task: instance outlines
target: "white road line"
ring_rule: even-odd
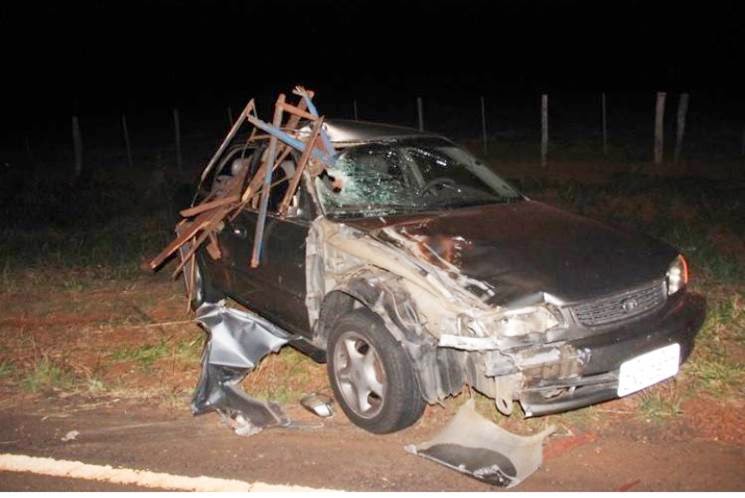
[[[109,465],[96,465],[73,461],[13,454],[0,454],[0,471],[25,472],[58,477],[91,480],[144,487],[183,491],[214,492],[218,491],[261,492],[338,492],[338,490],[321,489],[290,485],[276,485],[259,482],[250,483],[243,481],[202,476],[192,477],[124,468],[113,468]]]

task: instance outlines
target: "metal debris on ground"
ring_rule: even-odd
[[[64,436],[61,439],[62,442],[66,442],[75,440],[80,434],[78,430],[73,430],[71,431],[70,431]]]
[[[246,164],[233,174],[227,182],[215,188],[198,204],[179,212],[183,218],[176,226],[177,237],[146,265],[149,269],[155,271],[171,256],[179,250],[180,261],[174,272],[174,277],[184,269],[190,301],[194,287],[195,253],[204,243],[211,258],[220,260],[221,254],[217,234],[224,226],[225,220],[232,220],[246,206],[259,210],[250,265],[253,269],[259,265],[270,192],[281,182],[272,184],[272,175],[293,150],[301,153],[294,174],[283,180],[289,182],[279,207],[279,216],[286,216],[295,193],[303,175],[318,176],[335,163],[335,151],[324,128],[324,117],[320,116],[312,100],[314,93],[299,86],[292,91],[299,99],[296,104],[288,103],[284,94],[280,94],[275,104],[272,124],[259,120],[253,98],[246,106],[201,175],[200,188],[245,123],[253,127],[245,139],[245,147],[249,147],[263,141],[269,142],[254,173]]]
[[[405,450],[415,455],[421,456],[496,486],[509,488],[517,485],[538,469],[542,462],[543,440],[555,430],[552,426],[537,434],[529,436],[520,436],[506,431],[477,413],[475,409],[474,400],[470,399],[460,409],[447,426],[430,441],[417,445],[407,445]]]
[[[309,411],[323,418],[331,417],[334,413],[333,408],[333,399],[327,395],[316,393],[312,393],[300,399],[300,404]]]
[[[228,307],[222,301],[215,304],[206,302],[197,309],[197,320],[210,336],[202,356],[202,372],[192,402],[192,413],[196,415],[217,411],[238,435],[252,435],[265,428],[290,425],[290,421],[278,404],[270,401],[261,401],[247,395],[241,388],[241,383],[247,374],[256,367],[262,358],[271,352],[276,352],[289,341],[290,335],[257,315]]]

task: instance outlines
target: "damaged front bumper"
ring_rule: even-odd
[[[570,330],[567,336],[581,337],[508,350],[497,350],[495,338],[467,338],[461,342],[452,335],[440,339],[440,347],[454,347],[465,352],[465,367],[473,387],[496,400],[498,408],[504,413],[509,414],[513,400],[519,400],[526,417],[546,415],[579,408],[618,397],[619,367],[627,360],[671,344],[680,345],[680,363],[684,362],[692,351],[695,337],[705,318],[705,300],[699,296],[685,293],[654,314],[626,324],[582,334]]]

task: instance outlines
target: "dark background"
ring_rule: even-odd
[[[427,1],[391,2],[355,0],[339,1],[168,1],[148,2],[111,0],[92,2],[2,2],[0,21],[3,74],[2,125],[4,132],[30,127],[33,121],[79,114],[142,112],[153,108],[177,106],[215,108],[256,95],[268,98],[299,83],[317,91],[320,104],[341,112],[353,97],[375,96],[376,105],[386,107],[386,101],[418,95],[456,101],[480,95],[555,92],[644,92],[685,90],[707,96],[702,101],[731,118],[745,119],[741,96],[744,47],[742,2],[554,1],[486,2]]]

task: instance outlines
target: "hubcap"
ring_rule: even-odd
[[[341,335],[334,348],[334,373],[336,382],[339,387],[345,402],[357,415],[363,418],[374,418],[381,410],[384,403],[387,386],[384,369],[379,356],[373,345],[368,342],[364,337],[354,331],[348,331]]]

